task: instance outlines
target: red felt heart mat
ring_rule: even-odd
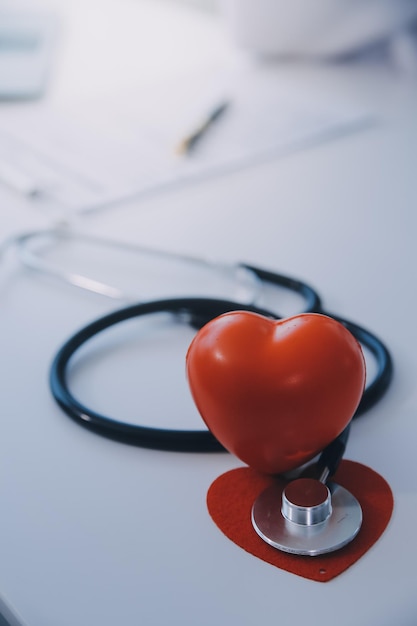
[[[391,489],[385,480],[373,470],[359,463],[343,460],[333,480],[349,490],[360,502],[363,513],[363,521],[359,533],[351,543],[336,552],[314,557],[293,555],[282,552],[265,543],[253,529],[251,521],[251,509],[256,498],[266,488],[278,481],[283,487],[285,483],[283,479],[261,474],[248,467],[237,468],[222,475],[215,480],[209,489],[207,496],[207,504],[210,515],[223,533],[236,544],[253,555],[281,569],[315,581],[326,582],[332,579],[344,571],[363,556],[382,534],[391,518],[394,503]]]

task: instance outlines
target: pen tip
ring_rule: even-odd
[[[176,146],[175,151],[175,152],[178,156],[182,156],[185,155],[188,151],[188,142],[186,141],[182,141]]]

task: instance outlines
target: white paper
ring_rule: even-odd
[[[327,102],[321,98],[281,84],[277,79],[254,75],[231,74],[222,76],[191,78],[124,94],[119,93],[98,101],[81,103],[69,110],[46,109],[23,115],[18,111],[9,110],[6,123],[0,123],[0,181],[7,182],[7,165],[20,174],[25,183],[22,189],[35,189],[37,193],[26,195],[55,205],[59,211],[78,212],[96,209],[147,193],[159,191],[171,186],[247,166],[254,162],[281,157],[288,153],[357,129],[369,122],[369,114],[338,102]],[[230,104],[224,115],[212,125],[189,155],[179,156],[175,149],[182,138],[194,130],[212,109],[226,98]]]

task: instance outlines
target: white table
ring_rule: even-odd
[[[280,79],[299,82],[323,93],[345,95],[378,112],[378,125],[278,160],[131,202],[117,209],[83,218],[85,227],[95,233],[117,236],[179,252],[209,255],[229,261],[243,260],[305,279],[320,290],[327,309],[362,324],[383,338],[394,354],[395,379],[385,399],[354,425],[346,456],[367,465],[383,475],[393,489],[396,507],[388,528],[376,545],[356,565],[328,584],[315,583],[278,570],[253,557],[229,542],[210,520],[205,503],[206,491],[217,475],[242,464],[230,455],[181,454],[138,449],[95,436],[65,417],[52,400],[48,386],[48,367],[57,348],[76,329],[115,306],[107,300],[71,289],[25,270],[8,254],[0,272],[1,313],[2,431],[0,442],[1,539],[0,593],[19,618],[8,615],[11,622],[35,626],[152,625],[171,624],[210,626],[216,623],[245,626],[271,621],[346,626],[413,626],[417,612],[415,560],[417,397],[415,382],[417,375],[415,315],[416,219],[417,82],[376,66],[278,66],[274,69]],[[70,103],[128,86],[134,71],[144,84],[154,76],[163,76],[169,58],[171,73],[219,64],[235,54],[214,17],[154,3],[89,0],[60,7],[67,19],[55,77],[45,100],[28,106],[41,108],[56,103]],[[100,409],[131,416],[136,413],[157,424],[199,427],[200,421],[190,399],[183,374],[183,352],[192,334],[185,331],[162,336],[169,349],[157,338],[131,345],[121,342],[98,363],[93,359],[80,369],[74,385],[82,397]],[[47,219],[28,202],[3,189],[0,194],[2,232],[4,236],[48,224]],[[109,26],[119,44],[115,53],[109,51]],[[162,24],[160,34],[150,34],[155,24]],[[153,384],[159,374],[163,391]],[[169,36],[179,44],[168,49]],[[198,56],[189,54],[198,41]]]

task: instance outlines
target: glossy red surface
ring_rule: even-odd
[[[225,447],[248,465],[262,472],[277,474],[298,467],[315,456],[343,430],[352,417],[360,401],[365,386],[365,362],[360,345],[348,330],[332,318],[319,314],[303,314],[277,321],[250,312],[236,311],[215,318],[199,331],[189,347],[186,363],[189,386],[196,405],[207,426]]]

